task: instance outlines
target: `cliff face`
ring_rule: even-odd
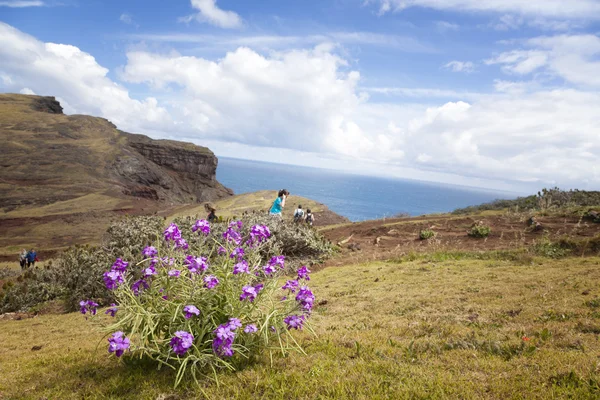
[[[25,205],[43,205],[76,198],[94,193],[121,198],[134,197],[178,204],[213,201],[233,194],[231,190],[224,187],[216,179],[217,158],[209,149],[188,143],[166,140],[154,140],[146,136],[118,131],[114,125],[105,119],[80,115],[65,116],[62,112],[62,107],[53,97],[46,97],[9,94],[0,96],[0,140],[3,144],[3,150],[0,154],[0,207],[6,212]]]

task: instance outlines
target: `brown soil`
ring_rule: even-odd
[[[452,216],[438,216],[368,221],[323,229],[322,233],[334,243],[339,243],[351,237],[348,241],[340,245],[343,254],[327,262],[324,266],[336,266],[391,258],[405,255],[411,252],[440,251],[467,251],[472,252],[492,250],[517,249],[529,246],[547,237],[551,240],[557,240],[566,236],[573,240],[591,238],[600,234],[600,224],[582,221],[576,216],[565,216],[535,217],[544,226],[542,231],[533,231],[527,226],[525,217],[506,215],[496,216],[468,216],[464,217]],[[491,227],[492,231],[488,238],[482,239],[468,237],[467,232],[471,226],[479,221]],[[423,229],[431,229],[437,234],[433,239],[419,240],[419,232]]]

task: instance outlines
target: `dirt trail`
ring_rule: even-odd
[[[437,216],[369,221],[322,229],[322,233],[335,244],[352,237],[347,243],[342,244],[342,254],[324,265],[339,265],[385,259],[413,252],[444,250],[476,251],[513,249],[531,245],[539,241],[545,236],[551,239],[556,239],[566,235],[573,239],[590,238],[600,234],[600,224],[582,221],[577,217],[536,217],[543,227],[543,231],[531,231],[523,217],[509,215],[487,216]],[[470,238],[466,233],[478,220],[491,227],[492,231],[487,239]],[[425,241],[419,240],[419,232],[423,229],[431,229],[436,232],[435,238]]]

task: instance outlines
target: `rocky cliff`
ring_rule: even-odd
[[[216,180],[217,158],[208,148],[171,140],[154,140],[146,136],[119,131],[114,125],[105,119],[81,115],[64,116],[61,105],[52,97],[44,97],[9,94],[1,94],[0,99],[0,140],[3,144],[0,154],[0,206],[6,213],[24,206],[47,205],[95,193],[118,198],[139,198],[173,204],[192,203],[215,200],[234,194]]]

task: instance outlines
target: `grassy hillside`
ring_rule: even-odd
[[[597,355],[600,351],[600,292],[597,284],[600,278],[600,258],[577,258],[564,261],[537,259],[527,265],[499,260],[431,262],[423,259],[403,263],[381,262],[327,269],[314,273],[311,283],[319,304],[312,319],[317,335],[296,334],[308,355],[293,354],[286,358],[274,354],[272,364],[267,354],[251,367],[241,372],[219,374],[220,385],[207,381],[198,387],[189,382],[176,390],[172,389],[173,374],[169,370],[156,371],[152,365],[131,359],[122,363],[107,357],[105,338],[80,314],[46,315],[19,321],[0,321],[0,398],[127,398],[218,399],[227,398],[362,399],[395,398],[491,398],[495,399],[518,398],[540,399],[553,398],[595,399],[600,395],[600,377],[597,366]]]

